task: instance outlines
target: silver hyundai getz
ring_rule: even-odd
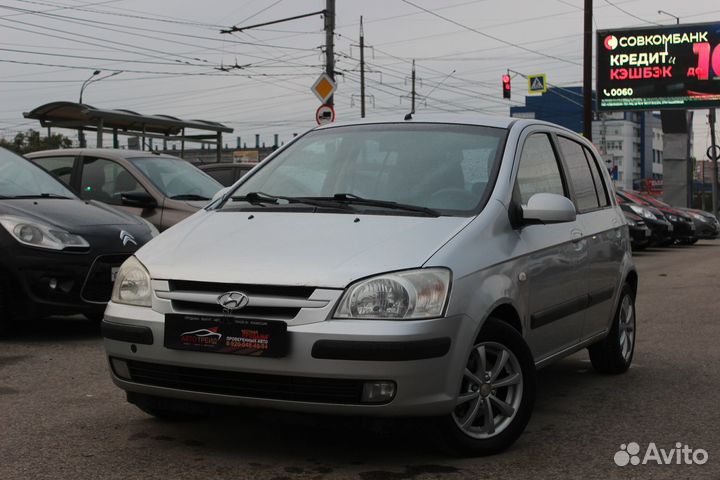
[[[357,415],[429,417],[425,424],[454,450],[467,456],[500,452],[515,441],[528,423],[535,400],[535,369],[587,347],[596,371],[619,374],[629,369],[634,351],[637,275],[632,261],[627,228],[602,161],[590,142],[561,127],[537,121],[490,117],[408,117],[404,119],[332,125],[311,130],[275,153],[201,211],[148,243],[121,266],[102,328],[113,381],[127,392],[128,400],[153,416],[174,417],[197,413],[209,404]]]

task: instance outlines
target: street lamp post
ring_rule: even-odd
[[[95,70],[89,78],[84,81],[81,87],[80,92],[79,99],[79,103],[82,104],[82,99],[84,90],[87,85],[91,82],[93,78],[101,73],[101,70]]]
[[[680,18],[666,11],[662,10],[658,10],[658,14],[664,14],[672,17],[676,19],[676,24],[679,24],[680,22]]]
[[[83,94],[84,90],[89,84],[97,82],[122,73],[122,71],[116,71],[106,76],[95,79],[96,76],[103,72],[100,70],[95,70],[89,78],[84,81],[80,89],[79,102],[82,106],[83,100]],[[86,143],[84,134],[82,128],[78,128],[78,137],[80,148],[86,148]],[[98,137],[102,136],[102,131],[98,129]]]

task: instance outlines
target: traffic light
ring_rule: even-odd
[[[511,97],[511,78],[509,74],[506,74],[502,76],[503,91],[503,98],[506,99],[510,99]]]

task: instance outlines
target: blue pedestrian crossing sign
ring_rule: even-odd
[[[547,92],[547,87],[546,74],[539,74],[535,75],[530,75],[527,77],[528,81],[528,93],[531,94],[543,93]]]

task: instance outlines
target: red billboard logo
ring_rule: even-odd
[[[614,35],[610,35],[606,37],[604,41],[604,45],[607,50],[614,50],[618,45],[618,39]]]

